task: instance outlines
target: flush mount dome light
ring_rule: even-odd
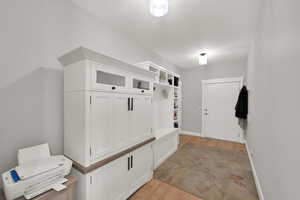
[[[168,11],[168,0],[150,0],[150,12],[153,16],[158,17],[160,17],[166,15]]]
[[[207,53],[201,53],[199,56],[199,65],[205,65],[209,62],[208,61]]]

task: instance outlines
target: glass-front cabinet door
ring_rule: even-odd
[[[128,79],[125,73],[122,72],[117,70],[112,67],[101,65],[93,64],[93,67],[91,68],[92,80],[92,88],[98,90],[112,91],[121,92],[125,92],[129,89],[128,86]]]
[[[147,80],[143,80],[142,78],[137,78],[133,77],[132,80],[132,85],[131,83],[134,92],[138,94],[151,94],[152,92],[152,87],[153,87],[151,82]]]

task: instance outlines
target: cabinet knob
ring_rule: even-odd
[[[114,86],[113,85],[112,90],[115,90],[117,88]]]
[[[144,90],[141,90],[141,93],[144,93]]]

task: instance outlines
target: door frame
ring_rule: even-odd
[[[202,121],[201,134],[202,137],[206,137],[205,128],[205,120],[203,116],[204,110],[204,109],[206,102],[205,85],[211,84],[224,83],[229,83],[236,82],[240,84],[240,90],[243,86],[244,82],[244,78],[242,75],[241,77],[223,78],[214,79],[202,80],[201,87],[202,85],[202,100],[201,117]],[[240,143],[244,143],[244,140],[243,131],[240,133],[242,134],[240,137]]]

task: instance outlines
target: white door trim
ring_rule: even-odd
[[[223,83],[238,82],[240,82],[240,86],[242,89],[243,83],[243,79],[245,78],[241,77],[235,77],[233,78],[228,78],[214,79],[202,80],[202,86],[205,84]],[[202,88],[202,93],[203,91],[203,87]]]
[[[202,137],[206,137],[205,130],[204,124],[205,125],[203,114],[204,110],[205,109],[203,109],[206,102],[205,101],[205,96],[204,85],[207,84],[225,83],[239,82],[240,84],[240,90],[243,86],[244,82],[244,77],[242,76],[240,77],[224,78],[214,79],[202,80],[201,87],[202,85],[202,111],[201,115],[202,121],[201,135]],[[243,143],[244,143],[243,137],[241,137],[240,142]]]

